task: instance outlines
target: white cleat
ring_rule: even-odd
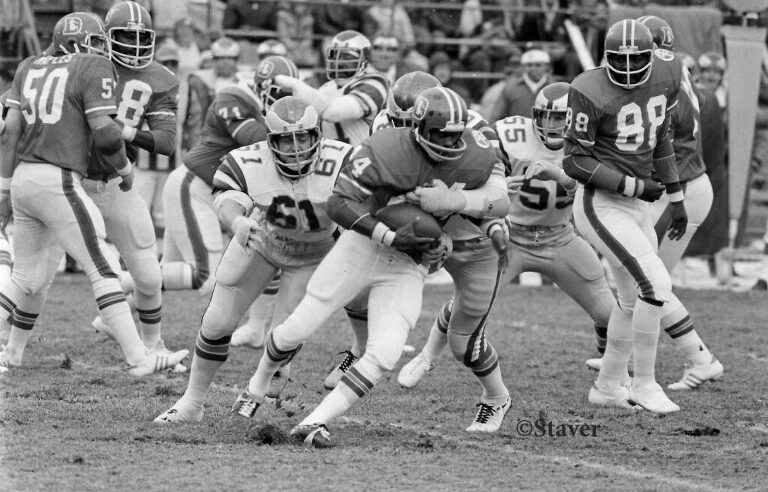
[[[236,329],[231,338],[230,345],[233,346],[246,346],[258,349],[263,347],[265,335],[264,324],[263,322],[258,322],[259,327],[255,327],[248,323],[246,323]]]
[[[254,394],[250,393],[246,390],[241,393],[237,398],[230,411],[230,416],[239,415],[247,419],[251,419],[263,402],[265,397],[260,397]]]
[[[189,350],[184,349],[176,352],[172,352],[165,353],[157,351],[150,352],[137,364],[129,369],[129,373],[134,376],[140,377],[163,371],[163,370],[175,367],[178,364],[189,354]]]
[[[665,414],[679,411],[680,407],[673,402],[668,398],[659,384],[654,382],[640,386],[633,383],[630,387],[628,393],[628,398],[631,403],[634,403],[649,411],[660,414]]]
[[[405,365],[399,371],[397,380],[400,385],[405,388],[412,388],[416,386],[424,376],[434,368],[434,363],[425,356],[421,354],[419,354]]]
[[[478,412],[475,419],[472,423],[466,430],[468,432],[476,432],[493,433],[498,431],[503,421],[505,415],[511,406],[511,398],[509,395],[504,403],[498,406],[491,405],[481,402],[477,404]]]
[[[278,398],[289,381],[291,369],[290,363],[281,367],[275,372],[270,381],[269,386],[265,394],[269,398]]]
[[[585,364],[589,367],[588,368],[599,372],[602,368],[602,358],[593,358],[591,359],[587,359]]]
[[[10,348],[5,346],[0,346],[0,373],[8,372],[12,368],[21,366],[22,361],[22,357],[16,353],[16,350]]]
[[[588,399],[589,403],[599,406],[610,407],[614,407],[628,409],[634,409],[635,407],[628,402],[628,388],[625,386],[620,386],[616,388],[608,390],[601,388],[595,383],[591,388],[589,392]]]
[[[162,339],[157,342],[151,347],[149,347],[152,352],[157,352],[162,353],[169,356],[173,356],[173,352],[166,348],[163,340]],[[180,363],[178,363],[170,369],[169,373],[176,374],[182,374],[188,372],[188,368],[184,365]]]
[[[161,424],[174,424],[190,422],[199,422],[203,420],[204,410],[202,406],[198,408],[194,408],[190,406],[186,406],[178,402],[168,410],[164,412],[154,419],[152,423]]]
[[[350,367],[360,358],[356,356],[350,351],[347,350],[339,353],[340,355],[344,354],[345,356],[341,363],[333,368],[331,370],[324,381],[324,385],[325,389],[330,390],[334,389]]]
[[[402,351],[402,355],[409,355],[414,354],[416,350],[414,346],[407,344],[403,347]]]
[[[696,364],[686,365],[682,378],[676,382],[668,385],[668,390],[678,391],[691,390],[696,388],[708,381],[714,381],[719,379],[723,376],[724,369],[721,363],[712,355],[711,362],[704,364]]]

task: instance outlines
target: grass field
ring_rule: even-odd
[[[596,373],[587,370],[583,360],[594,355],[592,327],[588,317],[554,287],[505,287],[489,324],[490,337],[502,357],[503,372],[514,402],[498,435],[470,435],[463,431],[474,416],[479,389],[469,372],[444,353],[437,367],[417,388],[406,392],[397,385],[394,374],[330,429],[341,447],[318,451],[285,441],[266,445],[260,426],[268,422],[288,431],[323,397],[322,379],[350,335],[338,316],[301,351],[285,394],[296,395],[281,408],[260,409],[252,424],[227,417],[231,403],[252,372],[262,351],[234,348],[211,391],[203,423],[166,427],[152,425],[152,419],[171,405],[185,389],[186,377],[157,376],[138,380],[124,372],[118,347],[102,335],[86,329],[96,312],[83,275],[58,277],[23,366],[0,379],[0,490],[347,490],[355,488],[378,490],[463,490],[472,489],[673,490],[764,489],[768,472],[768,306],[764,293],[681,291],[679,296],[692,312],[700,332],[727,369],[723,379],[693,392],[670,395],[684,410],[668,417],[591,407],[585,398]],[[169,347],[192,349],[205,301],[193,293],[168,293],[165,305],[165,333]],[[445,287],[427,287],[423,315],[409,342],[420,347],[426,338],[433,313],[451,291]],[[540,420],[558,425],[590,424],[594,436],[524,436],[528,424]],[[683,362],[663,334],[657,368],[659,381],[666,384],[680,377]]]

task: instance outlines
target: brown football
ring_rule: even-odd
[[[375,217],[393,230],[397,230],[400,227],[418,219],[413,228],[418,236],[433,238],[437,239],[441,236],[442,230],[440,225],[436,219],[430,214],[417,206],[409,203],[400,203],[398,204],[390,205],[380,209],[375,213]]]

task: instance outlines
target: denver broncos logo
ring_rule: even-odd
[[[419,120],[423,119],[426,114],[427,109],[429,104],[427,99],[421,96],[419,96],[416,100],[414,104],[413,111],[413,117]]]
[[[63,31],[63,35],[73,35],[80,34],[82,30],[82,19],[75,17],[71,17],[66,20]]]
[[[675,57],[674,53],[673,52],[666,49],[665,49],[660,48],[655,50],[655,53],[658,58],[664,61],[672,61]]]
[[[258,75],[264,78],[268,78],[272,73],[274,69],[274,64],[268,60],[264,60],[258,65],[257,70]]]

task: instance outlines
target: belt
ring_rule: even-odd
[[[559,230],[567,226],[566,224],[562,224],[553,226],[539,225],[526,225],[513,223],[509,223],[510,228],[524,231],[535,232],[551,232]]]
[[[90,180],[107,182],[119,176],[119,174],[115,173],[107,174],[109,173],[105,173],[103,174],[95,174],[86,176],[85,180],[86,179]]]

